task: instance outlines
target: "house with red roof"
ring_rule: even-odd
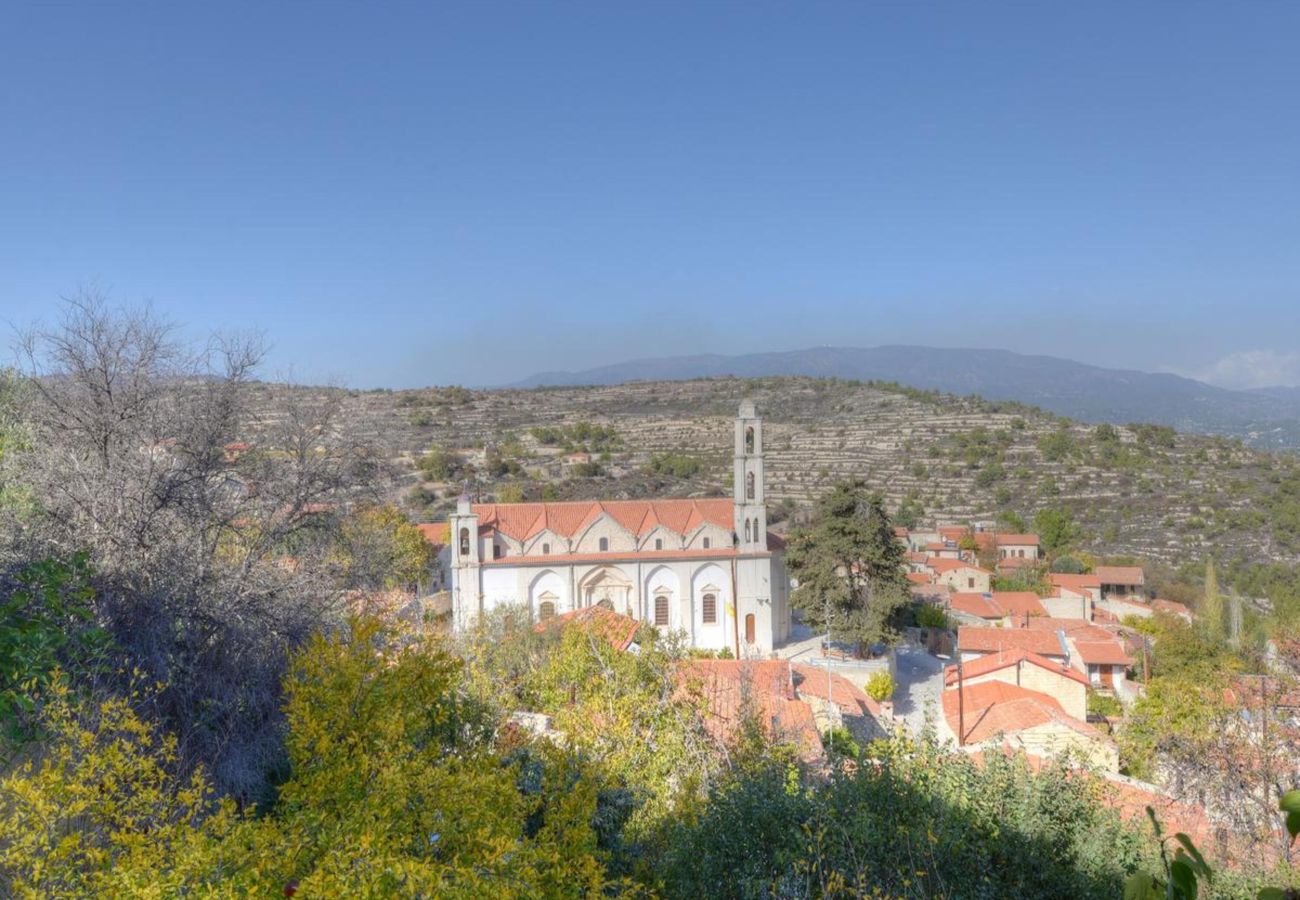
[[[1100,600],[1110,597],[1127,598],[1141,598],[1144,593],[1144,572],[1141,566],[1097,566],[1093,573],[1100,583]]]
[[[950,594],[948,598],[949,609],[959,621],[965,621],[975,624],[982,622],[1001,622],[1011,616],[1046,616],[1047,612],[1036,594],[1032,592],[1004,591],[981,592],[958,591]]]
[[[862,744],[885,734],[879,722],[881,711],[878,704],[844,677],[810,665],[774,660],[685,659],[675,673],[682,691],[701,698],[705,704],[704,727],[723,745],[734,742],[747,715],[754,716],[770,738],[794,745],[805,762],[816,763],[826,758],[822,737],[831,727],[844,727]]]
[[[1048,757],[1067,752],[1075,753],[1091,764],[1110,772],[1118,771],[1118,751],[1112,740],[1084,720],[1071,716],[1052,696],[1001,680],[987,680],[944,691],[942,696],[943,720],[946,735],[963,748],[984,749],[1013,748],[1033,755]]]
[[[932,557],[927,562],[927,567],[932,574],[932,580],[934,584],[946,586],[950,591],[988,592],[990,586],[991,573],[975,564],[959,559]]]
[[[752,402],[743,402],[735,423],[733,497],[477,504],[462,496],[449,520],[449,545],[446,558],[454,628],[465,628],[479,616],[499,606],[523,605],[536,620],[598,605],[664,631],[681,633],[691,647],[716,650],[728,648],[739,657],[764,656],[787,639],[790,630],[789,579],[784,563],[784,542],[767,530],[761,422]]]
[[[1080,672],[1059,660],[1054,660],[1024,649],[1013,649],[986,655],[960,665],[948,666],[945,671],[945,688],[956,688],[959,684],[967,686],[993,680],[1002,681],[1042,693],[1056,700],[1067,713],[1077,719],[1086,720],[1089,682]]]

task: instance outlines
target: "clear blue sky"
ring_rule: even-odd
[[[146,299],[192,330],[259,327],[275,345],[266,373],[365,386],[505,382],[541,369],[580,368],[635,356],[905,342],[1046,352],[1104,364],[1204,373],[1226,383],[1300,379],[1300,3],[1217,3],[565,4],[10,3],[0,6],[0,318],[22,325],[49,313],[58,296],[93,281],[127,303]]]

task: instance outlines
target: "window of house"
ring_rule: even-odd
[[[717,614],[716,595],[712,593],[705,593],[702,598],[702,621],[706,624],[716,624],[717,618]]]
[[[504,554],[504,548],[500,545],[494,543],[493,548],[493,558],[497,559],[501,558]]]
[[[609,547],[609,540],[606,536],[599,539],[599,549],[602,553],[608,551]]]
[[[460,553],[461,556],[468,556],[470,553],[470,541],[468,528],[461,528],[459,533]]]
[[[551,601],[543,601],[539,606],[539,620],[546,620],[555,616],[555,604]]]
[[[669,625],[669,597],[667,593],[658,593],[654,599],[654,624],[661,627]]]
[[[756,637],[755,618],[754,614],[747,614],[745,618],[745,641],[750,644],[754,644]]]
[[[660,537],[655,540],[655,550],[663,550],[663,541]]]
[[[972,576],[972,578],[968,578],[968,588],[972,590],[975,586],[975,580]]]
[[[702,541],[702,547],[705,549],[709,549],[711,545],[711,541],[709,537],[704,537]]]

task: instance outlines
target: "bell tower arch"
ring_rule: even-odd
[[[737,536],[739,549],[743,552],[765,551],[767,527],[764,490],[763,437],[762,422],[752,401],[746,400],[741,403],[735,425],[734,469],[733,478],[734,502],[734,532]]]

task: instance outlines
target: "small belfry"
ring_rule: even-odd
[[[741,403],[735,424],[734,485],[735,534],[739,549],[743,552],[763,551],[767,550],[767,523],[765,510],[762,423],[751,400],[746,399]]]

